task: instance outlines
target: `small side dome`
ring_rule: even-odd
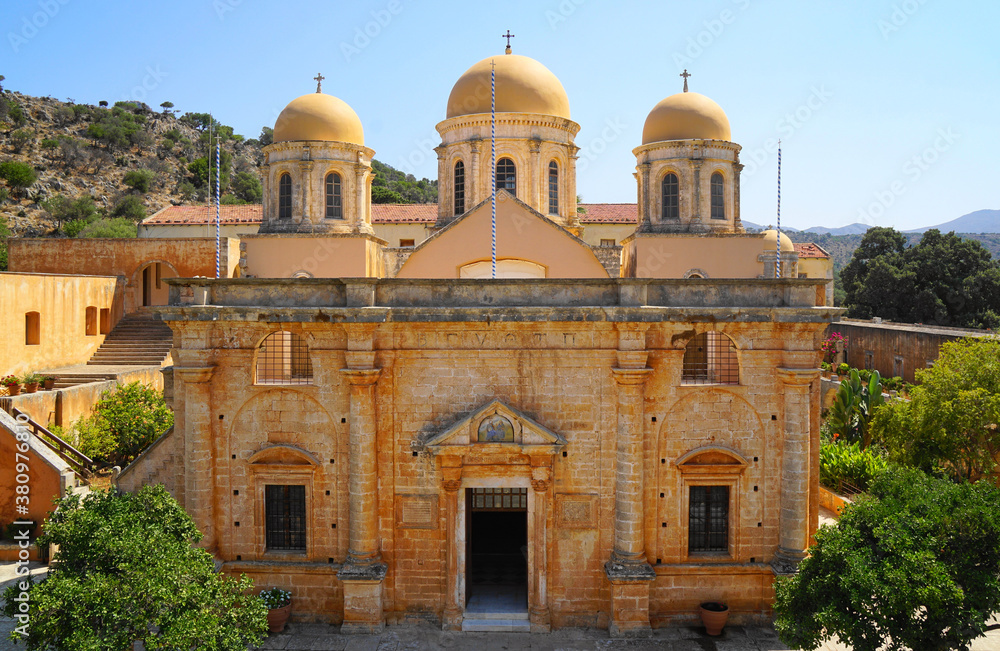
[[[764,248],[765,251],[775,251],[777,231],[773,229],[763,231],[765,247]],[[782,232],[781,235],[781,252],[794,252],[794,245],[790,238]]]
[[[312,93],[296,98],[283,109],[275,122],[273,138],[273,142],[296,141],[338,141],[364,146],[364,139],[362,123],[354,110],[345,102],[336,97],[323,93]]]
[[[666,98],[657,104],[649,114],[644,124],[642,140],[643,145],[663,141],[697,139],[731,141],[731,129],[727,115],[718,104],[706,96],[693,92],[682,92]]]
[[[447,118],[491,112],[491,62],[495,62],[496,111],[549,115],[570,119],[570,110],[568,97],[559,79],[541,63],[529,57],[519,55],[507,54],[484,59],[471,67],[461,76],[452,89],[447,106]]]

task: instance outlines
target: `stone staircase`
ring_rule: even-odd
[[[173,339],[171,329],[161,321],[154,319],[153,315],[141,314],[131,314],[122,318],[88,362],[92,366],[120,366],[127,365],[160,366],[169,354]]]

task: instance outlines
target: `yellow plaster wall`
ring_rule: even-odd
[[[691,270],[703,270],[709,279],[739,278],[757,278],[763,274],[764,264],[757,258],[763,251],[763,240],[758,236],[734,236],[659,235],[646,237],[637,237],[624,244],[622,277],[651,278],[682,278]]]
[[[359,277],[379,277],[382,264],[380,247],[378,243],[363,237],[348,237],[301,235],[252,236],[243,240],[246,249],[247,275],[259,278],[290,278],[299,273],[318,278]]]
[[[86,335],[86,308],[92,306],[100,309],[111,309],[112,326],[121,318],[124,286],[119,278],[100,276],[65,276],[45,274],[8,272],[0,274],[0,322],[4,336],[0,338],[0,374],[21,374],[31,371],[39,371],[86,362],[105,339],[103,334]],[[40,321],[40,344],[27,346],[25,336],[25,315],[29,312],[38,312]]]
[[[834,291],[834,271],[833,260],[830,258],[808,258],[800,257],[798,261],[798,269],[799,277],[816,278],[830,279],[825,288],[826,304],[831,307],[834,303],[833,295]]]

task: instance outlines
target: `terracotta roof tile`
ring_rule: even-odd
[[[206,204],[194,205],[169,206],[142,221],[146,225],[189,225],[210,224],[215,222],[215,208]],[[247,205],[222,205],[219,210],[220,224],[260,224],[262,220],[262,206],[257,203]]]
[[[371,204],[372,222],[376,224],[407,223],[433,223],[437,220],[438,212],[438,204]]]
[[[636,224],[638,220],[637,203],[598,203],[592,204],[582,203],[578,205],[587,211],[578,216],[581,223],[609,223]]]
[[[805,258],[829,258],[830,254],[817,244],[813,243],[794,243],[794,249],[798,254],[800,259]]]

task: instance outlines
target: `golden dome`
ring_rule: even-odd
[[[549,69],[534,59],[520,55],[506,54],[484,59],[467,70],[454,85],[448,101],[447,118],[472,114],[491,113],[491,61],[496,63],[496,111],[550,115],[570,119],[569,101],[561,82]]]
[[[363,128],[359,117],[348,104],[334,96],[322,93],[311,93],[296,98],[285,107],[279,115],[275,123],[273,137],[274,142],[311,140],[318,141],[338,141],[364,146]]]
[[[763,231],[765,245],[764,248],[764,252],[774,251],[776,242],[777,231],[773,229]],[[781,252],[794,252],[794,245],[791,239],[783,233],[781,233]]]
[[[693,92],[682,92],[666,98],[657,104],[649,114],[643,129],[642,144],[672,140],[709,139],[731,141],[731,133],[730,124],[724,111],[718,104],[706,96]]]

